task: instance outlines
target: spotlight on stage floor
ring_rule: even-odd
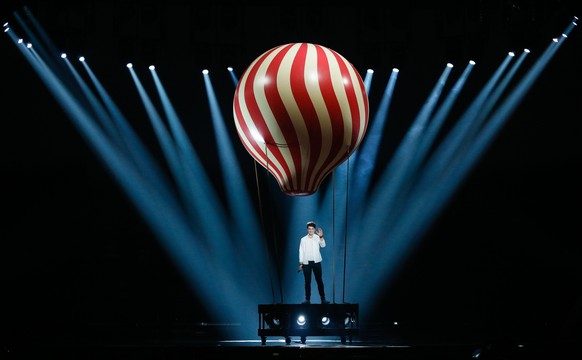
[[[258,305],[259,319],[259,325],[258,334],[261,338],[262,344],[265,345],[267,336],[283,336],[288,345],[291,341],[291,336],[299,336],[302,343],[305,343],[308,336],[339,336],[342,343],[345,343],[347,338],[351,344],[353,335],[357,335],[359,331],[358,308],[358,304],[271,304],[271,305]]]

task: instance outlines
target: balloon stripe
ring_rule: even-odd
[[[316,110],[313,103],[306,78],[308,69],[313,68],[309,63],[308,53],[309,44],[302,44],[298,50],[292,65],[290,75],[291,90],[294,98],[300,110],[301,116],[308,131],[307,137],[300,139],[300,148],[306,149],[305,153],[300,153],[304,167],[306,170],[301,179],[301,188],[307,189],[309,183],[313,173],[316,169],[317,156],[321,148],[321,129]]]
[[[360,81],[358,81],[360,78],[355,68],[351,64],[347,63],[346,71],[348,72],[351,79],[351,83],[353,86],[350,90],[349,103],[350,108],[353,113],[353,118],[357,119],[357,123],[355,123],[358,131],[353,131],[353,137],[355,146],[353,150],[359,146],[363,139],[367,128],[367,121],[369,114],[368,101],[364,84]]]
[[[326,149],[320,168],[319,174],[323,175],[329,172],[330,166],[335,160],[339,156],[343,157],[345,138],[345,133],[351,131],[349,112],[342,111],[341,102],[344,102],[345,94],[343,81],[336,59],[328,54],[330,51],[324,48],[318,48],[318,69],[320,88],[328,114],[327,116],[329,120],[328,127],[324,127],[323,138],[328,140],[324,142]],[[320,182],[323,176],[312,179]]]
[[[303,189],[307,172],[305,162],[308,153],[305,146],[301,146],[300,139],[306,139],[309,135],[306,125],[300,110],[300,105],[296,101],[293,94],[291,80],[293,79],[291,72],[293,65],[293,61],[296,59],[297,53],[300,48],[300,44],[294,44],[281,63],[280,71],[277,75],[277,83],[283,104],[289,117],[291,127],[287,138],[289,146],[289,150],[295,166],[295,172],[291,175],[297,187]],[[280,122],[279,118],[276,122]]]
[[[276,83],[273,76],[277,71],[278,58],[287,51],[285,46],[280,46],[276,50],[265,55],[264,60],[259,66],[257,73],[257,77],[265,81],[254,81],[253,93],[264,119],[277,119],[283,117],[285,113],[280,111],[281,107],[279,98],[277,92]],[[269,153],[269,161],[279,164],[284,170],[284,177],[293,184],[293,180],[290,176],[292,173],[293,162],[289,161],[290,157],[280,124],[276,121],[270,121],[265,123],[261,131],[268,145]]]
[[[337,80],[334,83],[339,103],[342,104],[342,116],[337,119],[343,119],[343,125],[346,130],[343,137],[341,147],[334,152],[335,156],[328,163],[328,167],[322,172],[328,172],[346,160],[349,156],[361,142],[359,126],[366,121],[360,121],[359,111],[358,110],[359,104],[355,101],[354,86],[354,78],[350,72],[351,66],[341,55],[328,51],[328,55],[333,57],[336,61],[330,61],[331,64],[338,65],[335,69],[338,73],[331,77]]]
[[[354,89],[357,83],[354,83],[354,79],[350,71],[351,65],[342,57],[338,54],[334,54],[334,57],[338,60],[339,70],[341,73],[340,77],[344,79],[343,94],[341,95],[345,96],[342,100],[345,107],[346,114],[344,115],[344,119],[349,119],[349,123],[345,124],[351,128],[344,139],[345,144],[349,146],[350,154],[359,144],[359,133],[360,127],[363,122],[359,115],[359,111],[358,111],[360,104],[356,101]]]
[[[290,115],[285,107],[283,97],[287,96],[283,86],[279,81],[280,73],[284,73],[283,62],[287,57],[287,53],[291,50],[292,46],[286,46],[272,58],[268,61],[268,67],[265,74],[265,79],[273,79],[264,83],[266,104],[272,111],[273,116],[276,121],[271,124],[272,143],[280,148],[281,157],[276,158],[283,163],[288,164],[288,171],[287,175],[292,187],[298,186],[296,175],[298,169],[301,169],[300,159],[297,159],[293,154],[292,148],[297,146],[298,140],[294,133],[293,125]]]
[[[260,148],[260,144],[256,141],[249,140],[255,138],[255,134],[258,136],[254,122],[250,121],[249,106],[254,110],[255,106],[250,102],[245,102],[244,95],[244,91],[239,92],[235,92],[234,111],[234,117],[238,120],[234,123],[236,124],[239,137],[242,141],[247,151],[252,152],[253,157],[263,165],[265,160]],[[243,75],[239,82],[239,87],[244,88],[248,77],[252,77],[248,73]]]
[[[308,62],[307,66],[308,70],[305,74],[305,79],[310,96],[317,116],[311,120],[318,123],[318,132],[313,131],[310,138],[312,151],[310,155],[310,160],[312,165],[312,169],[309,174],[306,186],[311,189],[315,186],[317,177],[321,172],[326,157],[329,152],[332,141],[331,121],[329,112],[326,106],[321,87],[322,83],[326,82],[328,78],[326,75],[327,70],[325,64],[320,64],[320,59],[319,48],[310,44]]]
[[[266,57],[277,50],[276,48],[269,51],[262,57],[258,59],[254,63],[243,75],[239,83],[237,89],[244,89],[240,93],[237,91],[235,99],[238,100],[235,104],[245,105],[241,109],[247,110],[236,118],[244,120],[237,123],[244,129],[244,137],[246,140],[245,144],[250,142],[254,144],[253,153],[259,153],[255,157],[263,167],[277,174],[277,178],[287,182],[287,173],[286,164],[282,165],[280,162],[268,157],[269,153],[272,157],[271,148],[267,155],[264,144],[268,127],[262,114],[261,107],[254,94],[256,94],[254,84],[260,68]],[[257,144],[257,137],[261,137],[263,144]],[[254,116],[250,116],[251,112]]]
[[[327,98],[331,97],[335,100],[334,105],[337,104],[338,108],[332,118],[336,120],[334,124],[334,131],[333,138],[335,142],[326,163],[325,167],[321,169],[319,178],[315,182],[321,182],[326,175],[348,157],[353,144],[352,137],[353,128],[352,123],[354,120],[351,112],[348,106],[347,93],[347,89],[353,85],[347,80],[350,79],[343,71],[345,59],[328,49],[325,49],[325,55],[328,61],[330,70],[330,77],[329,82],[332,87],[333,91]]]

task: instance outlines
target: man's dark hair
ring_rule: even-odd
[[[312,227],[316,228],[316,223],[312,221],[308,221],[310,222],[307,222],[306,227],[314,226]]]

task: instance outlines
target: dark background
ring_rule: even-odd
[[[416,3],[403,2],[377,7],[368,4],[323,6],[309,5],[280,6],[269,3],[201,5],[146,1],[2,1],[0,19],[14,22],[11,12],[27,5],[58,47],[73,58],[84,55],[130,121],[156,154],[154,137],[124,64],[131,61],[138,69],[154,63],[186,127],[195,147],[206,155],[201,159],[211,176],[219,176],[218,156],[211,140],[212,129],[201,70],[209,69],[230,132],[235,136],[231,110],[234,87],[225,68],[232,65],[239,76],[256,57],[275,46],[291,42],[315,42],[341,53],[364,76],[367,68],[376,70],[370,96],[371,119],[393,66],[401,70],[379,161],[386,162],[448,61],[463,69],[469,59],[478,62],[471,81],[458,102],[465,105],[450,117],[454,118],[468,105],[508,51],[532,50],[526,69],[580,11],[576,1],[483,1]],[[421,246],[404,265],[395,284],[380,297],[380,326],[394,317],[408,320],[411,333],[473,332],[498,337],[569,340],[581,338],[582,294],[582,254],[580,224],[581,45],[578,25],[548,65],[487,152],[423,239]],[[139,331],[156,338],[185,323],[195,324],[209,320],[183,279],[128,199],[84,142],[48,90],[5,34],[0,39],[1,70],[0,173],[1,219],[2,341],[9,344],[92,335],[93,324],[109,324],[110,339]],[[244,173],[251,189],[254,179],[251,157],[236,143]],[[273,211],[267,222],[285,226]]]

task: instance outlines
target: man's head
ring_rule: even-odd
[[[316,223],[312,221],[308,221],[310,222],[307,222],[306,226],[308,230],[311,226],[314,230],[316,227]]]

